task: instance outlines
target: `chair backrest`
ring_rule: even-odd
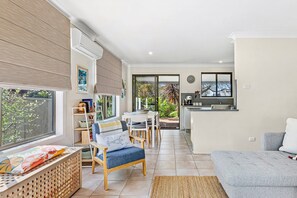
[[[139,115],[135,115],[131,116],[131,121],[134,122],[147,122],[148,119],[146,115],[140,114]]]
[[[114,134],[128,130],[127,125],[125,121],[113,120],[115,121],[103,121],[97,122],[92,125],[92,133],[93,141],[96,141],[96,134],[105,133],[114,133]]]
[[[130,123],[130,130],[133,130],[134,128],[139,130],[140,129],[148,129],[148,120],[147,115],[140,114],[138,115],[131,116],[130,121],[131,125]],[[134,125],[135,124],[132,123],[139,123]],[[144,127],[139,127],[139,126],[143,126]]]

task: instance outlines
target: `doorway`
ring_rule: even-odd
[[[179,103],[180,93],[180,75],[169,75],[161,74],[159,75],[133,75],[132,89],[132,93],[133,97],[132,102],[133,112],[142,109],[147,109],[153,111],[158,111],[160,115],[160,124],[162,129],[180,129],[180,107]]]

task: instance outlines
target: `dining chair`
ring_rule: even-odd
[[[157,139],[159,140],[160,137],[160,142],[162,138],[161,133],[160,117],[160,114],[158,113],[155,118],[157,118],[155,120],[156,126],[155,124]]]
[[[146,115],[140,114],[141,115],[137,115],[131,116],[130,120],[130,124],[129,126],[130,130],[130,134],[133,134],[133,132],[142,134],[141,135],[142,137],[143,135],[148,145],[150,141],[150,131],[148,123],[148,119]],[[143,134],[144,132],[144,136]]]
[[[160,137],[160,142],[161,140],[161,131],[160,118],[160,114],[158,113],[155,117],[155,127],[154,125],[155,129],[156,135],[158,142]],[[148,124],[150,129],[152,129],[153,125],[152,127],[152,121],[150,120],[149,119]],[[150,137],[152,137],[152,134],[151,135],[150,133]],[[152,130],[150,130],[150,132],[151,134]]]

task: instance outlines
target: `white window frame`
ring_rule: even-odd
[[[66,95],[64,92],[60,91],[56,91],[56,103],[55,107],[56,113],[55,119],[56,131],[55,135],[50,136],[30,142],[25,143],[17,146],[0,151],[0,154],[6,155],[22,151],[36,146],[43,145],[56,144],[57,142],[64,141],[66,137],[67,134],[65,133],[66,129],[66,122],[67,118],[66,111],[66,105],[64,105],[66,101]],[[27,88],[22,88],[25,89]]]

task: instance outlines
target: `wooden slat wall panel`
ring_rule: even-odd
[[[52,27],[41,20],[37,18],[25,10],[24,10],[15,4],[8,0],[1,0],[0,13],[0,17],[9,21],[14,24],[19,26],[27,30],[48,40],[53,42],[58,45],[61,46],[66,49],[70,50],[70,41],[69,37],[57,30]],[[69,23],[69,30],[70,28],[70,21]],[[60,15],[64,17],[62,14]]]
[[[57,59],[66,63],[70,63],[70,51],[51,42],[43,38],[15,25],[4,19],[0,18],[0,40],[6,41],[8,42],[22,47],[42,54],[50,57],[53,58]]]
[[[0,84],[6,84],[20,86],[26,85],[30,87],[38,87],[52,89],[71,89],[71,76],[70,53],[70,21],[63,15],[53,7],[45,0],[34,0],[30,1],[18,0],[1,0],[0,5]]]
[[[30,87],[32,86],[42,88],[48,89],[49,88],[56,88],[53,90],[60,90],[58,89],[64,90],[66,86],[71,88],[71,84],[68,77],[50,73],[28,68],[7,63],[1,62],[0,60],[0,74],[4,74],[6,75],[1,75],[0,82],[1,83],[10,85],[11,84],[19,84]],[[17,76],[19,78],[13,78],[13,76]]]
[[[69,64],[56,60],[35,52],[31,51],[10,43],[5,42],[0,40],[0,61],[3,62],[14,64],[20,66],[27,67],[33,69],[44,71],[51,73],[58,73],[58,74],[70,77],[70,68]]]
[[[97,60],[96,67],[96,75],[97,79],[96,90],[97,93],[102,93],[116,95],[121,95],[122,83],[122,63],[120,59],[119,59],[108,51],[108,50],[104,49],[103,56],[101,59]]]
[[[62,14],[52,6],[45,0],[30,0],[28,3],[28,0],[9,0],[11,1],[22,8],[38,18],[45,22],[51,26],[64,34],[68,37],[70,36],[69,21],[69,19],[64,16],[60,15]]]

